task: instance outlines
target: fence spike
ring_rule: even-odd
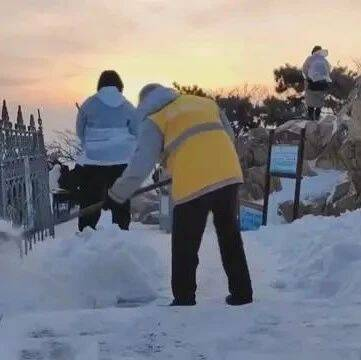
[[[41,110],[37,109],[38,115],[38,121],[37,119],[38,123],[39,131],[41,131],[41,133],[43,129],[42,124],[42,120],[41,116],[40,111]]]
[[[30,116],[30,119],[28,129],[30,131],[34,131],[36,130],[34,116],[32,113]]]
[[[2,117],[1,115],[2,121],[6,122],[9,121],[9,116],[7,108],[6,100],[4,98],[2,108]]]
[[[6,127],[6,126],[9,121],[9,116],[7,108],[6,100],[4,98],[2,106],[1,121],[1,127]]]
[[[21,106],[19,104],[18,109],[17,118],[15,126],[16,129],[24,129],[24,121],[23,117],[22,110]]]

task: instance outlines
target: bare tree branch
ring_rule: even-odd
[[[356,58],[352,60],[354,61],[353,62],[355,67],[355,71],[357,72],[358,76],[361,76],[361,58]]]
[[[56,139],[50,143],[46,145],[46,149],[49,157],[53,159],[56,159],[60,161],[75,161],[77,157],[81,152],[81,148],[80,143],[75,133],[69,130],[63,131],[55,131]]]

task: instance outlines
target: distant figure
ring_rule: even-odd
[[[308,109],[308,116],[310,120],[319,120],[322,108],[324,105],[326,96],[329,88],[332,81],[330,77],[331,66],[330,65],[326,58],[328,55],[328,50],[322,49],[322,46],[315,46],[312,51],[312,55],[307,58],[303,66],[303,73],[305,80],[305,98]]]
[[[114,70],[103,71],[99,79],[96,94],[88,98],[79,109],[76,125],[76,132],[81,142],[83,153],[78,159],[77,164],[82,166],[81,173],[81,189],[80,208],[84,208],[103,200],[105,195],[114,182],[124,171],[136,147],[136,141],[139,117],[135,109],[122,94],[124,86],[118,74]],[[128,230],[130,222],[130,201],[111,208],[113,223],[118,224],[121,229]],[[95,229],[101,213],[99,211],[90,215],[80,217],[78,225],[80,232],[87,226]]]

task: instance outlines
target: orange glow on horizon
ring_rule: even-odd
[[[81,102],[95,91],[97,80],[101,71],[108,68],[117,70],[125,82],[125,95],[136,105],[138,92],[143,85],[149,82],[159,82],[169,85],[174,81],[184,85],[195,84],[207,89],[228,88],[247,83],[273,87],[273,69],[285,63],[301,65],[313,46],[319,44],[330,49],[330,63],[352,65],[352,59],[361,58],[361,47],[358,33],[361,4],[360,0],[306,0],[301,3],[287,0],[241,0],[232,4],[229,0],[200,0],[192,4],[179,0],[135,0],[124,7],[122,2],[111,0],[100,2],[93,0],[87,1],[87,12],[81,3],[64,1],[27,4],[20,0],[0,3],[0,21],[2,28],[0,35],[0,95],[11,102],[43,107],[48,114],[52,128],[74,125],[74,102]]]

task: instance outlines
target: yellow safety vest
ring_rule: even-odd
[[[205,194],[231,184],[241,183],[243,179],[239,160],[234,145],[224,129],[220,119],[219,108],[213,100],[191,95],[181,95],[174,101],[150,117],[162,133],[164,137],[164,144],[166,169],[172,178],[172,195],[175,205],[186,202]]]

